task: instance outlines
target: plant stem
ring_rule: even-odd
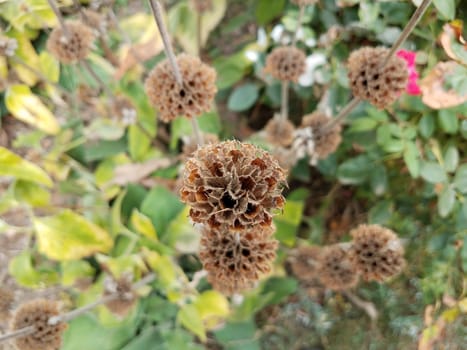
[[[300,6],[299,10],[299,14],[297,20],[297,24],[292,41],[292,46],[295,46],[298,39],[298,34],[302,25],[303,18],[306,7],[306,5],[304,6]]]
[[[196,34],[197,46],[198,56],[201,56],[202,44],[202,16],[200,12],[197,12],[196,17],[197,15],[197,29],[196,27],[197,32]]]
[[[149,0],[150,5],[157,25],[163,41],[166,55],[172,68],[173,73],[179,86],[183,86],[183,80],[173,51],[169,35],[164,23],[162,16],[162,12],[160,3],[156,0]]]
[[[65,21],[60,12],[55,2],[55,0],[47,0],[50,6],[55,14],[66,37],[69,38],[70,36],[70,32],[69,34],[67,27],[66,29]]]
[[[339,113],[336,117],[332,119],[325,125],[319,130],[319,133],[323,133],[330,130],[336,125],[342,122],[360,102],[360,98],[354,97]]]
[[[36,330],[34,326],[27,326],[29,327],[22,328],[17,330],[13,332],[8,333],[3,335],[0,335],[0,343],[4,342],[11,339],[22,337],[26,336],[35,332]]]
[[[355,305],[365,311],[372,321],[376,321],[378,317],[378,312],[374,304],[370,302],[363,300],[356,295],[349,291],[343,291],[342,293]]]
[[[82,65],[86,70],[93,78],[101,89],[105,91],[110,99],[113,95],[112,91],[109,88],[101,79],[94,70],[86,59],[83,59],[83,60],[79,62],[83,64]]]
[[[281,111],[280,118],[282,122],[285,122],[288,118],[288,109],[289,89],[289,82],[287,81],[282,81],[281,88]]]
[[[190,117],[192,125],[193,133],[195,137],[195,139],[198,145],[201,146],[205,143],[204,142],[203,136],[198,123],[197,117]]]

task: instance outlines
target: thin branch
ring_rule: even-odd
[[[349,291],[343,291],[342,294],[346,296],[352,303],[363,310],[369,317],[373,322],[377,320],[378,316],[379,313],[374,304],[368,301],[363,300],[356,295]]]
[[[100,88],[105,91],[108,96],[108,97],[112,97],[113,95],[112,91],[110,89],[101,79],[94,70],[86,59],[79,61],[86,70],[93,78]]]
[[[360,102],[360,98],[354,97],[339,113],[336,117],[332,119],[325,125],[319,130],[319,133],[323,133],[330,130],[336,125],[342,122]]]
[[[67,27],[66,29],[65,21],[62,15],[55,2],[55,0],[47,0],[49,4],[56,16],[64,33],[67,38],[70,38],[70,32],[69,34]]]
[[[150,5],[157,25],[163,41],[164,45],[165,52],[168,60],[169,60],[171,66],[177,82],[179,86],[183,86],[183,81],[182,76],[175,57],[171,43],[169,34],[165,26],[162,16],[162,10],[159,1],[155,0],[149,0]]]
[[[205,143],[204,142],[203,136],[198,123],[197,117],[191,117],[190,120],[191,118],[192,127],[195,138],[196,141],[199,146],[201,146]]]
[[[288,118],[288,110],[289,90],[289,82],[287,81],[282,81],[281,86],[281,112],[280,117],[282,122],[285,122]]]
[[[297,20],[297,24],[292,41],[292,46],[295,46],[298,39],[298,34],[302,26],[302,23],[305,10],[306,9],[306,5],[304,6],[300,6],[299,10],[299,14]]]
[[[197,46],[198,56],[201,56],[202,44],[202,14],[199,12],[197,12],[196,17],[197,15],[196,39]]]
[[[3,335],[0,335],[0,343],[4,342],[11,339],[22,337],[26,336],[35,332],[36,330],[34,326],[27,326],[29,327],[22,328],[17,330],[13,332],[8,333]]]

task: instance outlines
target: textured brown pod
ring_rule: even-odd
[[[162,121],[167,123],[179,116],[185,116],[190,118],[198,116],[210,110],[217,90],[216,84],[216,72],[213,68],[203,63],[198,57],[182,54],[177,57],[177,63],[179,67],[183,82],[183,86],[179,86],[173,73],[172,68],[168,60],[165,60],[158,64],[150,73],[145,82],[145,90],[151,102],[159,111],[159,116]]]
[[[268,142],[272,144],[281,146],[286,147],[291,145],[294,139],[294,134],[295,128],[293,124],[288,120],[283,120],[277,117],[275,117],[269,120],[264,129],[266,134],[266,138]]]
[[[336,151],[342,140],[341,135],[341,128],[340,124],[334,125],[331,129],[323,130],[323,127],[331,120],[326,115],[317,111],[304,116],[302,120],[302,127],[310,127],[312,131],[312,135],[314,143],[314,155],[318,159],[324,159]]]
[[[352,52],[348,60],[349,80],[351,89],[354,96],[367,101],[379,108],[384,109],[390,105],[405,91],[408,78],[408,70],[405,62],[401,57],[394,56],[383,66],[389,50],[381,47],[374,48],[370,47],[364,47],[360,49]]]
[[[201,247],[199,255],[204,268],[208,272],[209,280],[214,288],[226,294],[230,294],[244,290],[252,287],[255,282],[263,275],[268,274],[271,270],[271,266],[276,256],[276,250],[279,243],[271,237],[274,230],[272,226],[267,227],[260,227],[248,229],[240,232],[232,232],[227,229],[214,230],[207,228],[203,231],[201,242]]]
[[[348,251],[341,246],[336,244],[324,248],[321,258],[321,261],[319,269],[319,278],[322,284],[326,287],[333,290],[345,290],[354,287],[358,282],[358,273],[350,258]]]
[[[272,210],[282,208],[285,201],[281,194],[285,181],[285,174],[276,161],[269,153],[254,146],[236,141],[224,141],[216,144],[206,145],[197,149],[187,161],[182,176],[182,185],[180,191],[181,200],[191,206],[190,215],[194,222],[206,224],[213,228],[225,225],[233,230],[240,230],[258,225],[268,227],[272,221]]]
[[[13,304],[15,299],[13,291],[9,289],[4,287],[0,287],[0,323],[8,318],[12,309]]]
[[[106,278],[104,282],[104,296],[115,295],[117,296],[116,299],[107,302],[105,305],[112,313],[121,317],[126,316],[133,307],[136,301],[136,297],[132,288],[132,280],[131,275],[124,274],[120,278],[116,279],[110,278]]]
[[[317,246],[299,246],[294,252],[290,260],[292,272],[298,279],[304,282],[309,282],[317,277],[321,260],[322,248]]]
[[[78,21],[66,21],[66,27],[69,37],[64,33],[63,28],[59,26],[53,29],[47,41],[47,50],[51,52],[60,62],[68,64],[71,63],[75,63],[86,58],[90,51],[92,43],[94,39],[94,35],[92,31],[89,27]]]
[[[404,251],[400,241],[396,234],[391,230],[378,225],[361,225],[354,229],[350,233],[353,238],[353,243],[350,254],[352,261],[364,279],[368,281],[373,280],[380,282],[401,272],[405,264],[404,256]]]
[[[58,303],[52,301],[39,299],[22,304],[14,314],[10,330],[15,331],[30,326],[35,326],[35,331],[31,334],[16,339],[16,345],[19,350],[55,350],[60,349],[62,333],[66,328],[66,323],[59,323],[55,325],[48,325],[49,318],[59,315]]]
[[[264,70],[275,78],[282,81],[291,81],[296,82],[300,76],[305,72],[306,62],[306,56],[303,51],[293,46],[283,46],[275,48],[267,57]]]

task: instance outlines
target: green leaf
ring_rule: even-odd
[[[33,182],[23,180],[19,180],[15,182],[14,188],[14,192],[15,196],[18,201],[23,201],[29,203],[31,206],[36,207],[46,206],[50,201],[50,193],[39,185]]]
[[[459,128],[459,124],[457,116],[451,109],[443,109],[438,112],[438,121],[440,126],[442,130],[449,134],[456,134]]]
[[[45,284],[50,284],[58,282],[58,276],[55,271],[45,270],[41,270],[36,269],[33,265],[32,257],[30,251],[24,250],[17,255],[10,261],[9,266],[9,271],[10,275],[14,277],[18,284],[27,287],[32,288],[36,288]]]
[[[423,162],[421,167],[421,171],[420,175],[427,181],[431,183],[438,183],[445,182],[447,179],[447,175],[443,168],[437,163],[433,162]]]
[[[243,111],[248,109],[253,106],[257,99],[259,94],[259,90],[256,84],[248,83],[237,87],[230,96],[228,100],[228,108],[233,111]]]
[[[379,196],[385,193],[386,192],[388,183],[386,167],[383,165],[377,165],[372,171],[370,175],[370,184],[372,189],[375,194]]]
[[[208,290],[199,295],[193,303],[199,314],[204,324],[208,330],[213,328],[218,325],[219,321],[229,315],[229,303],[226,297],[220,293],[214,290]]]
[[[456,194],[454,190],[451,186],[446,186],[441,193],[438,200],[438,212],[441,217],[445,217],[449,215],[452,211],[454,207]]]
[[[148,217],[141,213],[135,208],[132,213],[130,221],[137,232],[149,238],[157,239],[157,234],[151,221]]]
[[[50,187],[53,185],[52,181],[48,175],[40,168],[34,164],[28,161],[23,159],[17,155],[7,149],[3,147],[0,147],[0,175],[5,176],[11,176],[16,178],[33,182],[41,184]]]
[[[199,246],[200,236],[198,232],[194,229],[193,224],[190,220],[189,215],[190,207],[185,205],[185,208],[178,214],[176,218],[171,221],[169,225],[167,231],[171,233],[165,237],[164,243],[172,247],[175,247],[178,252],[186,254],[193,254],[198,252]]]
[[[369,214],[369,223],[372,224],[378,224],[383,225],[388,223],[392,216],[394,208],[394,206],[393,202],[388,200],[385,200],[378,203],[370,209]]]
[[[62,262],[61,267],[61,273],[62,277],[61,281],[62,285],[66,286],[70,286],[74,284],[77,280],[87,278],[92,278],[94,274],[94,269],[89,262],[82,260],[78,260],[74,261],[66,261]]]
[[[457,170],[454,179],[454,185],[458,191],[462,192],[460,193],[466,194],[467,192],[467,164],[462,164]]]
[[[224,345],[227,350],[260,350],[261,348],[258,341],[255,336],[256,332],[256,326],[253,320],[249,320],[245,322],[231,322],[227,323],[224,327],[214,332],[216,339]]]
[[[411,142],[407,143],[406,142],[406,147],[404,151],[403,157],[412,178],[416,178],[419,176],[420,172],[420,168],[419,151],[415,143]]]
[[[454,145],[450,145],[446,150],[444,154],[444,167],[447,172],[451,173],[456,171],[459,161],[459,153],[457,149]]]
[[[296,279],[288,277],[270,277],[264,284],[262,290],[262,294],[272,293],[273,294],[272,298],[268,302],[269,305],[280,303],[282,301],[288,296],[296,291],[298,287],[298,283]]]
[[[433,115],[431,114],[425,114],[420,120],[418,125],[419,131],[422,136],[427,139],[428,138],[432,135],[435,129],[435,119]]]
[[[445,20],[453,20],[455,17],[455,13],[456,5],[455,0],[434,0],[433,2],[435,7],[440,13]]]
[[[275,224],[277,229],[275,235],[278,240],[282,243],[289,246],[293,246],[295,242],[296,238],[296,234],[298,227],[301,222],[303,213],[304,205],[304,201],[287,200],[284,206],[282,215],[277,215],[274,219]]]
[[[200,338],[202,342],[205,342],[207,338],[206,335],[206,330],[203,323],[201,316],[198,310],[195,305],[191,304],[185,304],[180,310],[177,316],[177,321]]]
[[[344,184],[360,184],[364,182],[368,179],[370,173],[373,167],[371,160],[365,155],[361,155],[354,158],[349,159],[343,163],[338,167],[337,174],[339,181]]]
[[[36,217],[33,221],[37,235],[39,251],[51,259],[62,261],[78,259],[92,255],[97,252],[107,252],[113,247],[113,240],[105,230],[91,222],[69,210],[66,210],[54,216],[37,218]]]
[[[257,21],[261,25],[265,25],[283,13],[284,6],[285,4],[285,0],[273,0],[275,1],[267,0],[260,0],[257,4],[255,13]]]
[[[350,131],[355,132],[360,132],[372,130],[378,125],[378,121],[372,118],[368,117],[363,117],[365,118],[359,118],[354,120],[351,125]]]
[[[252,64],[245,56],[244,52],[242,51],[228,57],[221,56],[212,63],[217,72],[221,72],[223,73],[218,75],[217,84],[218,89],[221,90],[227,88],[231,86],[242,78],[245,73],[246,69]]]

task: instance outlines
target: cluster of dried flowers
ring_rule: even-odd
[[[379,225],[367,225],[363,224],[349,232],[353,239],[351,243],[337,244],[322,247],[312,246],[302,246],[297,249],[291,259],[291,266],[293,274],[306,285],[317,279],[324,287],[334,290],[345,290],[355,287],[358,283],[360,277],[366,281],[372,281],[383,282],[401,272],[405,265],[404,252],[400,239],[393,231]]]

